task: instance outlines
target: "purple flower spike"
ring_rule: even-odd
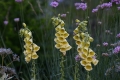
[[[61,14],[61,17],[66,17],[66,14]]]
[[[19,18],[14,18],[15,23],[16,22],[19,22]]]
[[[6,19],[4,22],[4,25],[7,25],[8,23],[8,21]]]
[[[103,46],[108,46],[108,44],[109,43],[105,42],[104,41]]]
[[[50,3],[51,6],[56,8],[59,4],[58,2],[54,1]]]

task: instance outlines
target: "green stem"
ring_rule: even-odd
[[[32,65],[31,78],[32,80],[36,80],[36,69],[35,60],[32,61]]]
[[[65,55],[61,54],[61,58],[60,65],[60,69],[61,75],[60,80],[65,80],[64,69],[64,56]]]
[[[79,67],[79,63],[77,62],[76,61],[75,68],[74,80],[80,80]]]
[[[87,79],[85,80],[91,80],[88,70],[87,72]]]

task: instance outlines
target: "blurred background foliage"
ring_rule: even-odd
[[[27,64],[24,60],[23,47],[24,44],[21,39],[19,35],[19,29],[23,27],[22,24],[24,22],[27,24],[28,28],[32,31],[34,39],[34,42],[42,48],[38,51],[39,58],[37,61],[37,74],[35,75],[39,75],[39,80],[56,80],[60,77],[59,70],[59,51],[54,48],[54,28],[51,22],[51,18],[58,15],[59,14],[67,14],[66,18],[62,18],[65,22],[65,27],[70,34],[68,40],[72,46],[72,50],[68,51],[66,57],[65,65],[65,70],[66,80],[73,80],[74,70],[75,61],[74,58],[77,53],[76,50],[76,46],[74,40],[72,39],[73,33],[72,31],[76,28],[75,21],[75,19],[86,20],[89,22],[87,27],[88,27],[89,34],[94,38],[94,42],[90,45],[97,54],[98,59],[100,60],[99,64],[95,67],[91,73],[92,80],[117,80],[119,79],[113,76],[109,77],[105,77],[105,75],[104,74],[109,65],[109,61],[112,59],[106,58],[104,59],[101,55],[102,51],[103,52],[112,47],[105,47],[107,48],[100,47],[96,47],[97,43],[101,45],[104,41],[111,43],[113,43],[118,40],[114,36],[119,32],[120,28],[120,14],[116,7],[118,6],[114,4],[113,4],[112,8],[108,9],[102,9],[97,12],[98,13],[93,13],[91,12],[93,8],[94,8],[99,4],[104,2],[108,2],[111,0],[84,0],[84,2],[87,2],[88,6],[87,10],[84,11],[80,10],[76,10],[75,6],[74,5],[75,2],[82,2],[79,0],[63,0],[63,2],[60,2],[58,7],[56,8],[51,7],[49,3],[53,0],[25,0],[21,3],[14,2],[16,1],[14,0],[0,0],[0,29],[0,47],[3,48],[11,48],[11,50],[15,53],[20,56],[20,62],[14,64],[19,76],[25,78],[25,80],[30,80],[30,76],[29,71],[30,71],[29,66],[31,64]],[[80,66],[81,71],[80,72],[80,80],[85,80],[86,74],[85,70],[81,67]],[[106,31],[107,29],[111,31],[113,35],[108,35],[104,33],[105,29]],[[20,22],[15,22],[13,18],[20,18]],[[8,22],[8,26],[3,23],[6,19]],[[103,22],[101,23],[103,24],[98,24],[99,21]]]

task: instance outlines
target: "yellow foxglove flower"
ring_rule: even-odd
[[[89,63],[85,60],[81,60],[80,62],[82,66],[85,66]]]
[[[60,34],[64,34],[66,32],[64,28],[62,28],[57,32]]]
[[[81,45],[81,40],[77,40],[76,43],[78,46]]]
[[[27,36],[25,39],[24,37],[24,41],[27,45],[31,45],[33,42],[33,40],[28,38]]]
[[[93,38],[91,37],[89,37],[89,41],[92,42],[93,42]]]
[[[87,71],[91,71],[92,69],[92,68],[91,64],[87,64],[85,67],[85,68]]]
[[[33,34],[29,31],[28,33],[23,36],[30,38],[32,35]]]
[[[25,56],[31,58],[32,57],[32,53]]]
[[[64,38],[66,38],[70,35],[66,32],[63,34]]]
[[[76,34],[80,33],[79,32],[79,28],[77,27],[73,32]]]
[[[23,26],[26,27],[26,25],[27,24],[23,23]]]
[[[78,23],[81,21],[77,19],[74,21]]]
[[[72,47],[70,45],[66,47],[66,50],[70,50]]]
[[[37,59],[38,57],[38,56],[34,51],[32,54],[32,59]]]
[[[60,33],[57,32],[55,35],[56,37],[60,37]]]
[[[31,57],[26,56],[25,59],[26,62],[29,63],[31,59]]]
[[[85,33],[81,32],[83,33],[80,33],[80,35],[83,39],[85,37]]]
[[[91,57],[93,57],[95,54],[95,52],[91,49],[89,47],[89,52],[88,56]]]
[[[60,48],[60,52],[64,53],[65,51],[66,53],[66,48]]]
[[[97,65],[99,61],[96,59],[95,59],[91,62],[96,66]]]
[[[25,52],[27,51],[25,49],[24,52],[23,52],[25,56],[29,54],[30,53]]]
[[[33,50],[36,51],[37,51],[41,48],[40,47],[33,43],[32,47],[33,45]]]
[[[82,50],[84,54],[88,54],[88,47],[84,47]]]
[[[60,47],[62,46],[58,43],[54,46],[58,49],[62,48]]]
[[[89,47],[90,46],[90,42],[85,42],[85,47]]]
[[[61,28],[61,26],[59,25],[54,29],[57,31],[59,31]]]
[[[77,47],[77,52],[81,53],[82,51],[82,47],[77,46],[79,47]]]
[[[62,28],[65,24],[64,21],[59,21],[61,22],[60,26],[61,25]]]
[[[60,42],[64,42],[66,39],[63,37],[57,37],[58,41]]]
[[[60,43],[60,41],[56,38],[54,38],[54,40],[56,43]]]
[[[83,53],[79,53],[79,54],[82,59],[86,59],[87,57],[87,55]]]
[[[32,52],[32,50],[30,49],[26,49],[26,53],[28,54],[31,54]]]
[[[72,38],[75,40],[80,40],[80,38],[79,34],[76,35]]]
[[[87,57],[86,60],[88,62],[92,62],[93,60],[93,58],[91,57]]]

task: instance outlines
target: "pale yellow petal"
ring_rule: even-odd
[[[92,69],[92,68],[91,64],[87,64],[84,68],[88,71],[91,71]]]
[[[99,60],[95,59],[91,62],[96,66],[98,64]]]

